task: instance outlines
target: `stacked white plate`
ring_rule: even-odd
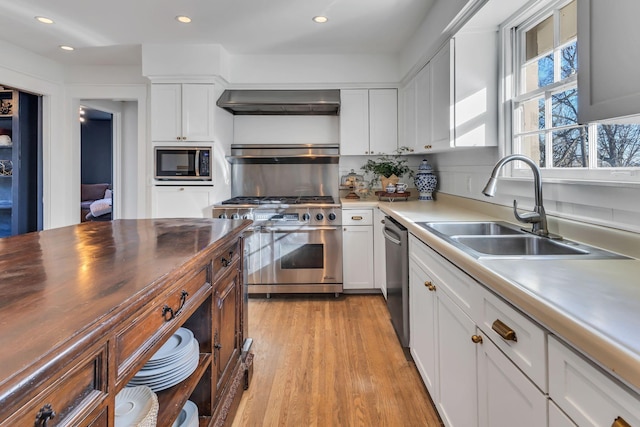
[[[198,409],[195,403],[191,401],[187,401],[185,404],[178,417],[173,424],[172,427],[199,427],[198,413]]]
[[[138,387],[124,388],[116,395],[115,418],[115,427],[148,427],[156,425],[158,408],[158,403],[157,396],[150,388],[143,386]]]
[[[155,392],[169,388],[181,382],[194,372],[198,365],[199,359],[199,345],[192,332],[185,328],[180,328],[151,358],[137,374],[129,382],[128,386],[138,386],[143,385],[148,387]]]

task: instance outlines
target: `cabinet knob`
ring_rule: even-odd
[[[484,341],[483,340],[482,336],[478,335],[472,335],[471,339],[473,343],[480,344]]]
[[[625,421],[622,417],[618,416],[614,421],[612,425],[612,427],[631,427],[631,425]]]
[[[425,281],[424,285],[428,288],[429,291],[434,291],[436,290],[436,286],[430,281]]]
[[[501,336],[504,340],[517,342],[517,337],[515,331],[507,325],[497,318],[492,325],[492,329]]]
[[[179,136],[176,137],[177,140],[181,140],[182,138]]]
[[[432,147],[432,145],[426,145],[425,144],[424,149],[431,149]]]

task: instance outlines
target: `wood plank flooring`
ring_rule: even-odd
[[[336,298],[329,296],[275,296],[270,299],[249,299],[249,336],[254,339],[254,374],[249,389],[244,393],[232,427],[255,426],[442,426],[413,362],[407,361],[391,324],[384,297],[377,295],[349,295]]]

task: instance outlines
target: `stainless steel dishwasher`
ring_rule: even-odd
[[[390,217],[385,217],[385,224],[383,232],[385,239],[387,292],[387,303],[393,325],[403,348],[409,346],[409,288],[408,265],[408,233],[406,228]]]

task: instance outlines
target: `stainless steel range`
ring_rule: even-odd
[[[213,207],[213,217],[252,219],[254,223],[245,239],[248,293],[252,294],[291,293],[342,293],[342,214],[340,205],[336,201],[339,181],[337,164],[338,150],[336,146],[290,146],[232,146],[232,156],[228,158],[232,163],[232,193],[236,196]],[[274,196],[270,194],[288,194],[284,196]],[[245,194],[235,194],[239,191]]]

